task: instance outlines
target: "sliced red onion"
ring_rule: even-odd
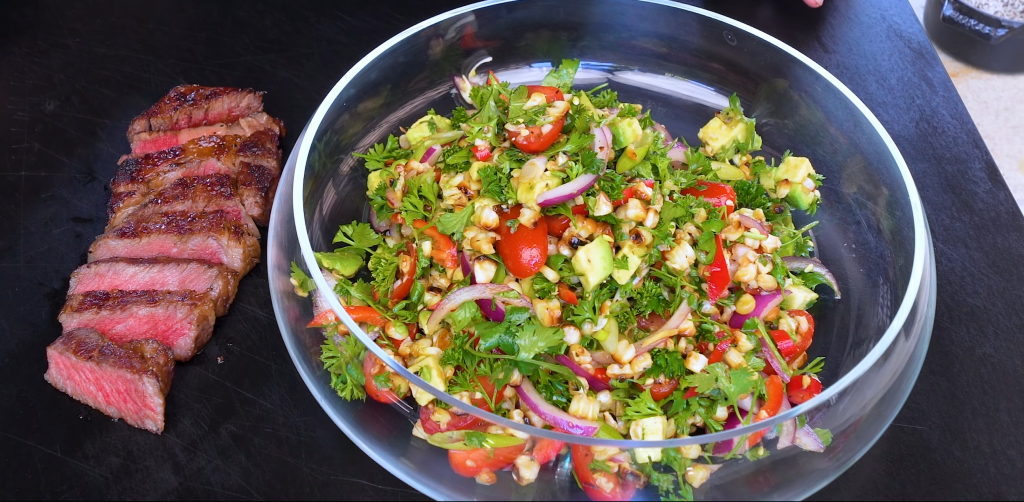
[[[478,299],[476,302],[484,316],[491,321],[499,323],[505,321],[505,312],[503,304],[493,299]]]
[[[472,88],[472,85],[468,79],[460,75],[453,76],[453,81],[455,88],[466,102],[472,106],[476,106],[470,97],[470,92]]]
[[[467,301],[486,299],[490,301],[493,297],[495,301],[510,305],[520,306],[532,309],[532,304],[526,299],[520,296],[514,300],[496,295],[514,290],[509,286],[502,284],[492,284],[476,284],[455,290],[438,303],[428,320],[426,328],[429,334],[435,332],[443,319],[449,314],[454,311],[463,303]]]
[[[440,145],[433,145],[427,148],[427,149],[421,157],[419,161],[422,164],[433,165],[437,160],[440,156],[442,148]]]
[[[756,317],[763,320],[766,315],[781,304],[783,298],[781,292],[777,290],[776,291],[754,296],[755,302],[755,307],[749,314],[738,314],[734,312],[729,321],[729,327],[736,329],[741,329],[746,321],[751,318]]]
[[[597,156],[597,158],[607,163],[612,152],[612,146],[613,136],[609,127],[607,126],[602,126],[599,128],[592,126],[591,128],[591,132],[595,137],[593,148]]]
[[[674,331],[685,321],[691,310],[687,302],[683,300],[680,305],[670,318],[665,323],[660,330],[635,343],[634,347],[636,355],[642,354],[650,350],[660,342],[665,339],[676,335]]]
[[[371,208],[369,217],[372,228],[376,231],[382,233],[388,230],[389,225],[389,221],[380,221],[377,216],[375,209]]]
[[[464,251],[460,254],[461,269],[464,277],[471,277],[471,284],[475,284],[474,279],[472,276],[472,269],[471,262],[468,255],[468,252]]]
[[[777,445],[777,449],[783,449],[793,445],[795,440],[795,435],[797,427],[796,418],[793,418],[783,422]],[[779,414],[783,413],[791,409],[791,406],[788,399],[784,399]]]
[[[821,274],[835,293],[835,298],[840,300],[841,296],[838,284],[833,274],[823,265],[821,261],[815,258],[811,258],[792,256],[787,256],[782,258],[788,269],[794,272],[803,272],[809,270]]]
[[[620,108],[618,107],[614,107],[616,108],[611,108],[607,110],[608,115],[607,119],[609,120],[615,118],[620,112]]]
[[[784,383],[788,384],[790,380],[787,370],[789,369],[784,361],[779,361],[776,357],[768,344],[769,342],[763,338],[761,338],[762,348],[762,352],[765,359],[771,366],[778,376],[782,379]]]
[[[653,126],[654,130],[661,133],[663,136],[663,144],[666,146],[673,146],[674,140],[665,126],[659,123],[655,122]]]
[[[558,362],[573,371],[577,376],[585,378],[591,390],[598,392],[605,390],[610,390],[610,386],[606,383],[584,369],[567,356],[561,354],[554,357]]]
[[[741,454],[745,453],[747,449],[746,442],[746,436],[739,437],[717,442],[712,449],[712,455],[717,456],[723,456],[727,455],[735,449],[737,441],[742,441],[741,446],[736,450],[735,454]],[[742,426],[742,421],[734,414],[730,414],[723,426],[723,430],[731,430]]]
[[[595,174],[584,174],[567,183],[542,193],[537,198],[537,204],[542,208],[563,203],[582,195],[592,186],[597,182],[599,176]]]
[[[600,427],[600,423],[575,417],[547,402],[526,377],[516,389],[518,395],[522,402],[547,423],[570,434],[591,437],[595,435]]]
[[[809,425],[806,425],[802,428],[796,430],[794,443],[805,451],[822,452],[824,451],[825,447],[816,433]]]
[[[603,351],[597,351],[591,352],[592,361],[598,364],[605,366],[611,365],[616,363],[616,362],[610,353],[602,350]]]
[[[679,143],[675,143],[666,153],[666,155],[671,161],[686,164],[687,160],[686,156],[687,148],[683,145]]]
[[[755,229],[765,236],[770,235],[770,231],[765,227],[765,225],[758,221],[754,218],[743,214],[737,213],[740,221],[741,225],[748,229]]]

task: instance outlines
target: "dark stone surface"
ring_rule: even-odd
[[[290,498],[423,499],[353,446],[314,402],[289,360],[272,314],[265,264],[246,276],[230,314],[218,320],[216,336],[202,354],[178,370],[169,399],[168,431],[160,438],[114,422],[57,392],[44,381],[45,347],[60,334],[57,319],[71,272],[84,261],[87,247],[104,225],[104,208],[116,160],[128,147],[124,135],[129,121],[173,86],[184,82],[251,87],[267,91],[266,108],[292,128],[283,146],[289,152],[299,130],[327,92],[353,62],[402,29],[453,6],[457,2],[419,2],[408,6],[390,2],[179,2],[0,4],[0,257],[0,499]],[[922,194],[936,248],[939,298],[932,343],[917,385],[895,423],[857,464],[814,497],[819,499],[1024,498],[1023,449],[1024,349],[1019,341],[1024,325],[1018,285],[1024,284],[1024,219],[907,1],[827,1],[823,9],[809,10],[799,0],[702,2],[777,37],[811,57],[849,86],[879,118],[903,153]]]

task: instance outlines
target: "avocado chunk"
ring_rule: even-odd
[[[644,249],[637,248],[630,243],[620,249],[615,258],[618,260],[625,257],[627,264],[627,269],[614,269],[611,275],[614,280],[620,285],[624,285],[628,283],[642,262],[641,257],[646,254]]]
[[[440,356],[431,356],[423,356],[412,364],[408,370],[417,374],[432,386],[443,392],[447,390],[447,382],[440,364]],[[414,398],[419,405],[425,406],[431,402],[434,398],[430,393],[418,388],[414,385],[410,385]]]
[[[805,286],[797,284],[791,284],[784,287],[784,298],[781,304],[782,310],[789,310],[798,309],[805,310],[809,307],[818,299],[819,295]]]
[[[614,260],[609,237],[602,235],[592,242],[578,249],[571,261],[574,271],[578,275],[585,290],[589,292],[611,275],[614,269]]]
[[[378,185],[383,181],[381,176],[381,172],[378,170],[369,173],[367,182],[368,194],[372,194],[375,190]]]
[[[698,137],[703,145],[704,154],[719,160],[728,160],[738,153],[746,153],[761,149],[761,137],[755,133],[755,120],[744,116],[737,96],[733,95],[729,100],[730,106],[724,109],[708,122],[698,133]]]
[[[638,420],[633,423],[630,428],[630,437],[634,440],[648,440],[653,441],[664,440],[668,428],[667,417],[659,415],[660,416],[649,417]],[[638,463],[643,463],[660,462],[662,459],[662,452],[661,448],[635,448],[632,452]]]
[[[638,119],[634,117],[615,117],[608,124],[613,136],[613,148],[617,150],[625,147],[641,139],[643,132]]]
[[[428,114],[415,122],[407,131],[405,135],[410,145],[415,146],[423,142],[424,139],[434,134],[438,133],[452,131],[451,120],[439,115],[432,115]]]
[[[643,131],[640,139],[626,146],[623,155],[617,159],[616,170],[619,173],[624,173],[635,167],[644,160],[649,150],[654,138],[654,132],[650,128]]]
[[[802,210],[807,210],[815,204],[821,195],[817,189],[811,189],[808,185],[813,184],[816,188],[817,184],[811,176],[816,174],[809,160],[804,157],[787,156],[775,171],[773,178],[776,192],[780,197],[784,196],[787,201],[795,207]]]

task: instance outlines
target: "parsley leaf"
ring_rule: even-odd
[[[363,256],[366,251],[382,242],[382,238],[368,223],[360,222],[353,222],[347,225],[341,225],[338,231],[332,241],[332,243],[344,243],[355,249],[352,250]]]
[[[630,184],[625,176],[614,171],[608,170],[598,179],[597,184],[598,189],[606,194],[610,200],[615,201],[623,198],[623,192]]]
[[[499,171],[499,166],[489,165],[479,169],[479,173],[482,183],[482,188],[480,192],[480,197],[488,197],[503,203],[514,201],[516,197],[516,192],[512,187],[507,174]]]
[[[373,376],[373,382],[379,389],[384,390],[388,390],[392,389],[392,382],[390,378],[391,372],[387,370],[386,372]]]
[[[374,254],[370,256],[369,265],[370,271],[374,279],[372,283],[373,287],[382,297],[389,295],[396,278],[398,271],[399,260],[398,255],[394,250],[384,246],[380,246]]]
[[[659,416],[663,414],[662,410],[653,399],[650,389],[647,389],[636,398],[628,401],[626,405],[624,417],[628,420],[637,420],[652,417]]]
[[[406,183],[406,190],[399,209],[407,222],[419,219],[430,221],[438,201],[439,187],[433,174],[428,174],[411,177]]]
[[[327,339],[321,347],[321,360],[324,364],[324,369],[329,371],[331,375],[331,387],[335,389],[339,396],[347,400],[365,399],[366,395],[364,387],[365,383],[365,377],[362,368],[362,363],[366,350],[357,337],[353,336],[333,337],[334,341]]]
[[[353,154],[357,157],[364,158],[367,170],[372,171],[383,169],[386,165],[386,161],[391,161],[409,158],[412,152],[401,148],[398,138],[390,134],[385,143],[379,143],[370,148],[366,154]]]
[[[684,365],[684,360],[682,354],[675,350],[659,349],[654,349],[650,351],[653,362],[652,366],[647,370],[646,374],[651,375],[663,375],[667,378],[672,379],[679,378],[685,375],[687,371]]]
[[[564,92],[570,92],[573,81],[580,65],[580,60],[576,59],[570,60],[563,60],[560,66],[556,69],[551,70],[542,81],[542,85],[557,87]]]
[[[532,288],[535,296],[540,299],[547,300],[555,296],[557,285],[548,280],[545,276],[538,274],[534,276],[532,283]]]
[[[298,267],[297,262],[293,261],[291,263],[291,278],[290,280],[296,293],[297,294],[302,297],[307,297],[310,292],[316,289],[316,285],[310,277],[306,275],[302,269]]]
[[[472,202],[464,208],[456,212],[446,212],[439,217],[436,223],[437,229],[442,233],[450,235],[454,237],[461,237],[465,228],[469,223],[474,213],[474,202]]]
[[[563,343],[563,336],[562,331],[558,326],[550,327],[546,327],[542,326],[538,323],[532,321],[522,326],[517,340],[518,350],[517,359],[522,360],[531,359],[535,356],[545,352],[552,348],[556,347]]]
[[[614,108],[619,106],[618,96],[616,92],[609,89],[604,89],[596,96],[591,94],[591,101],[594,107],[599,109]]]

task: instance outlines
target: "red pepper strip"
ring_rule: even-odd
[[[498,84],[501,82],[500,81],[493,72],[493,71],[488,70],[488,84]]]
[[[453,241],[446,235],[442,234],[435,226],[424,221],[418,219],[413,221],[413,226],[417,229],[422,229],[425,234],[432,239],[433,243],[431,254],[432,258],[445,269],[455,269],[458,265],[457,248]]]
[[[356,323],[367,323],[375,326],[384,327],[388,320],[373,308],[368,306],[346,306],[345,311]],[[321,327],[342,322],[332,309],[328,309],[316,315],[313,319],[307,326],[308,328]]]
[[[389,220],[393,223],[400,224],[404,224],[405,222],[403,217],[398,213],[394,213]]]
[[[482,146],[474,145],[471,150],[477,159],[484,162],[489,160],[493,156],[489,146]]]
[[[635,194],[633,186],[629,186],[623,190],[623,198],[612,202],[613,206],[619,206],[626,203],[629,199],[634,198]],[[643,183],[649,188],[653,188],[654,184],[654,180],[644,180]]]
[[[716,363],[721,362],[725,353],[730,347],[732,343],[732,339],[728,339],[719,343],[715,348],[713,352],[708,359],[708,364],[712,364]]]
[[[576,294],[570,289],[568,285],[562,282],[558,282],[558,293],[561,300],[566,302],[575,306],[579,306],[579,301]]]
[[[400,257],[398,275],[389,296],[389,302],[392,307],[409,295],[415,278],[416,272],[417,251],[415,245],[411,242],[406,242],[406,251],[411,259],[411,263],[407,270],[401,270],[401,255]],[[375,290],[375,300],[379,296]]]
[[[715,237],[716,251],[714,260],[704,268],[703,274],[707,282],[709,298],[714,302],[725,296],[731,280],[724,254],[721,237],[717,234]]]
[[[765,380],[766,402],[757,413],[754,418],[755,423],[765,420],[776,415],[780,411],[784,397],[784,387],[781,378],[776,375],[771,375]],[[766,430],[753,433],[748,438],[748,448],[753,448],[762,438],[769,431]]]
[[[581,204],[572,207],[571,210],[572,214],[579,215],[588,216],[589,212],[585,204]]]
[[[732,186],[724,183],[720,183],[703,181],[697,181],[696,186],[684,189],[680,193],[684,195],[691,195],[705,199],[715,207],[720,207],[725,206],[727,215],[732,213],[736,206],[736,196],[735,191]]]
[[[690,399],[698,396],[699,395],[697,391],[696,392],[696,387],[690,387],[686,392],[683,397],[685,399]]]
[[[800,351],[796,344],[787,332],[783,330],[770,330],[769,334],[775,342],[777,348],[782,356],[785,358],[798,354]]]
[[[606,368],[596,368],[593,373],[595,377],[606,383],[610,383],[611,379],[607,374]]]

